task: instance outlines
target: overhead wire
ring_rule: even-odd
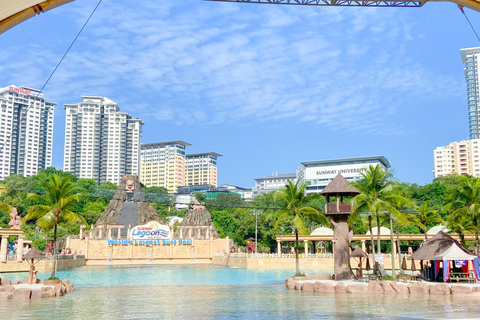
[[[73,40],[68,48],[63,55],[45,82],[23,114],[20,119],[17,123],[15,127],[13,127],[11,132],[5,141],[0,147],[0,152],[2,151],[8,142],[10,142],[14,132],[19,129],[18,127],[26,117],[29,111],[33,105],[37,100],[39,96],[43,91],[59,67],[69,52],[92,17],[103,0],[99,0],[99,1],[79,31]]]
[[[463,11],[463,7],[462,5],[458,5],[458,7],[461,11],[465,17],[466,19],[473,31],[480,43],[480,38],[477,33],[472,24],[468,18],[464,10]]]

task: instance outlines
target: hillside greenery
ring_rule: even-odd
[[[211,214],[214,225],[222,238],[227,236],[233,240],[237,246],[244,247],[248,238],[255,238],[255,215],[249,207],[264,208],[259,210],[257,218],[258,236],[258,251],[273,252],[276,248],[275,234],[291,234],[295,231],[287,221],[279,223],[275,229],[275,220],[266,218],[272,215],[274,210],[265,208],[276,206],[275,193],[258,196],[248,204],[236,194],[221,194],[215,199],[207,200],[203,194],[196,194],[197,198],[200,202],[204,202]],[[456,208],[461,207],[461,198],[456,200],[456,207],[450,209],[446,204],[452,201],[452,195],[458,194],[462,177],[455,175],[438,178],[431,183],[422,186],[403,182],[392,182],[393,192],[411,200],[416,206],[417,213],[411,211],[407,216],[409,223],[399,225],[400,233],[417,233],[422,235],[425,231],[425,226],[429,229],[443,220],[449,228],[464,235],[469,234],[474,234],[478,227],[468,217],[456,215],[452,218],[450,215]],[[70,173],[51,168],[40,171],[36,176],[26,177],[18,175],[11,175],[1,182],[7,190],[0,195],[0,202],[16,207],[22,217],[26,216],[30,207],[37,204],[27,196],[31,193],[36,193],[40,195],[45,192],[42,186],[47,181],[50,174],[55,174],[62,178],[68,176],[80,189],[82,196],[79,201],[72,205],[71,210],[83,217],[89,226],[93,225],[108,205],[110,200],[108,196],[101,198],[92,195],[93,189],[98,189],[94,179],[78,179]],[[45,248],[46,240],[53,237],[53,231],[40,230],[33,221],[23,226],[27,239],[33,240],[33,244],[41,249]],[[176,210],[173,205],[165,203],[151,203],[162,219],[171,216],[185,217],[186,210]],[[70,234],[78,234],[80,224],[66,221],[59,223],[57,233],[58,237]],[[356,234],[365,234],[368,230],[368,224],[367,215],[362,215],[350,224]],[[325,198],[318,194],[309,194],[306,198],[306,205],[323,211],[325,204]],[[433,216],[432,221],[416,218],[419,209],[424,202],[428,202],[429,216]],[[0,210],[0,227],[8,228],[9,215],[7,211]],[[304,222],[307,229],[311,232],[322,224],[306,217]],[[168,192],[165,188],[151,187],[142,189],[146,192],[162,194]],[[118,187],[110,182],[97,186],[106,189],[106,195],[112,194],[111,189]],[[387,217],[380,216],[378,221],[383,226],[389,227],[389,221]],[[389,244],[385,241],[382,245],[382,253],[390,250]],[[468,247],[473,248],[476,244],[463,241]],[[402,243],[402,251],[405,250],[406,243]]]

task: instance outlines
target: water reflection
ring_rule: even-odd
[[[316,319],[428,319],[451,318],[479,318],[478,298],[422,295],[374,295],[326,294],[292,291],[286,290],[282,280],[292,271],[259,271],[208,266],[171,266],[151,267],[89,267],[63,272],[62,277],[68,277],[76,283],[76,291],[58,299],[44,299],[24,301],[0,301],[0,318],[17,319],[179,319],[187,318],[198,319],[277,319],[295,318]]]

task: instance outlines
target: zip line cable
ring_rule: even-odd
[[[465,17],[467,21],[471,27],[476,36],[480,43],[480,38],[474,28],[467,16],[464,10],[463,11],[463,6],[459,5],[458,6],[458,7],[461,11]]]
[[[4,150],[5,145],[10,141],[13,134],[18,128],[18,127],[26,117],[30,109],[43,91],[65,58],[68,53],[75,43],[97,9],[103,0],[99,0],[99,1],[80,30],[75,37],[68,48],[65,52],[62,57],[53,70],[45,82],[42,87],[34,98],[34,99],[27,108],[23,115],[21,116],[20,120],[16,126],[12,130],[12,131],[4,143],[0,147],[0,152]]]

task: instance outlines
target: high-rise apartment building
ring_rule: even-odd
[[[465,65],[464,71],[465,73],[467,88],[468,109],[469,119],[469,129],[470,139],[474,139],[479,138],[480,128],[480,112],[479,108],[480,102],[480,74],[479,62],[480,54],[480,46],[475,48],[461,49],[461,53],[462,61]]]
[[[217,186],[217,157],[223,156],[219,154],[214,152],[210,152],[206,153],[202,153],[192,154],[186,155],[185,180],[185,185],[189,186],[192,185],[201,185],[208,184],[212,185]]]
[[[170,192],[177,192],[177,187],[185,185],[185,147],[191,144],[181,141],[170,141],[168,142],[163,142],[146,144],[142,144],[141,149],[140,172],[140,181],[147,187],[155,186],[164,187]]]
[[[0,179],[4,179],[11,174],[19,174],[28,177],[47,167],[51,166],[52,158],[53,123],[55,103],[47,101],[39,90],[26,87],[17,87],[12,85],[7,87],[0,89],[0,148]]]
[[[434,178],[450,174],[470,175],[480,177],[480,152],[479,148],[480,144],[480,139],[472,139],[463,141],[450,143],[448,146],[437,147],[434,151]]]
[[[124,174],[139,175],[139,170],[141,141],[140,143],[143,121],[121,111],[116,103],[104,97],[94,96],[82,96],[83,102],[63,105],[66,110],[64,165],[64,170],[71,172],[79,178],[86,178],[95,179],[99,185],[105,182],[120,183]]]

